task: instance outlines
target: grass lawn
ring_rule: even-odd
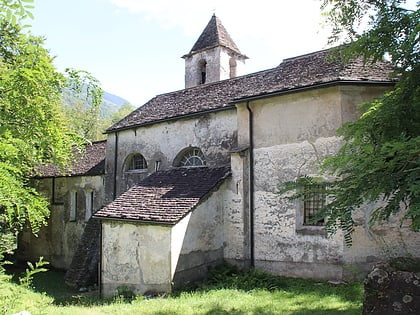
[[[286,278],[272,276],[257,271],[243,272],[237,272],[230,268],[225,267],[213,272],[209,281],[199,288],[194,290],[180,290],[169,296],[148,299],[141,296],[135,297],[131,300],[118,297],[108,300],[100,300],[96,291],[82,293],[72,290],[65,286],[62,272],[53,271],[37,274],[33,282],[32,289],[27,289],[10,282],[0,280],[0,314],[11,314],[24,310],[30,311],[32,315],[43,314],[65,314],[69,315],[84,314],[116,314],[193,315],[232,314],[236,315],[255,314],[271,315],[278,314],[308,314],[312,315],[323,314],[361,314],[362,305],[363,287],[361,283],[353,283],[342,285],[334,285],[319,281]]]

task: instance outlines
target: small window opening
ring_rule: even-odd
[[[206,82],[207,62],[203,60],[203,61],[200,62],[200,84],[205,84]]]
[[[77,192],[75,191],[71,191],[70,194],[70,206],[69,221],[76,221],[77,213]]]
[[[158,160],[156,161],[155,162],[155,171],[159,171],[161,163],[161,162],[162,161]]]
[[[314,226],[324,225],[325,221],[323,218],[314,222],[314,218],[325,205],[326,203],[326,185],[322,183],[316,184],[312,184],[304,185],[304,190],[309,192],[304,194],[303,200],[304,206],[304,217],[303,224],[306,225],[316,225]]]

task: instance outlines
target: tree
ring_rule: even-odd
[[[95,141],[100,139],[103,131],[102,120],[100,116],[103,93],[100,87],[100,82],[88,72],[69,68],[65,70],[69,81],[68,88],[63,90],[62,99],[62,105],[64,113],[66,117],[67,127],[80,136],[90,141]]]
[[[123,118],[130,114],[135,108],[131,103],[127,102],[121,106],[119,110],[111,115],[111,123],[107,126],[109,126],[116,123]]]
[[[48,202],[27,183],[37,166],[53,163],[64,168],[72,157],[72,148],[80,147],[84,139],[67,128],[61,105],[62,88],[80,89],[81,85],[87,87],[86,97],[95,106],[99,103],[102,91],[98,88],[97,81],[91,80],[86,84],[86,72],[69,71],[66,76],[56,70],[52,62],[53,58],[43,46],[43,39],[22,32],[20,22],[26,17],[31,17],[30,10],[32,0],[0,0],[0,238],[0,257],[3,251],[10,249],[10,240],[24,227],[29,226],[36,234],[49,215]]]
[[[56,71],[52,64],[52,60],[47,51],[41,46],[42,39],[22,34],[18,26],[3,21],[0,26],[0,159],[0,233],[10,232],[17,233],[28,223],[36,234],[48,214],[47,203],[37,192],[29,187],[27,180],[37,165],[41,164],[52,163],[63,166],[69,161],[71,148],[80,139],[69,133],[64,126],[64,122],[60,107],[61,90],[66,81],[65,77]]]
[[[337,176],[337,180],[329,184],[328,194],[331,201],[323,210],[321,215],[329,217],[326,228],[331,234],[341,227],[349,244],[354,225],[352,213],[364,204],[380,201],[380,205],[374,210],[371,223],[380,223],[404,209],[405,213],[404,219],[408,220],[413,231],[420,231],[420,68],[419,64],[420,52],[419,36],[420,32],[420,23],[419,2],[414,11],[404,8],[405,1],[397,0],[355,0],[345,1],[323,0],[322,8],[333,27],[332,42],[344,39],[346,45],[341,52],[347,60],[361,56],[366,63],[372,63],[386,56],[395,68],[394,76],[398,78],[395,88],[381,98],[360,105],[361,116],[358,120],[345,124],[338,131],[344,140],[344,144],[337,154],[326,159],[323,165],[323,171]],[[369,20],[368,28],[360,28]]]

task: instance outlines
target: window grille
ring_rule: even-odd
[[[303,225],[324,225],[325,221],[326,220],[322,219],[315,221],[314,222],[314,218],[325,205],[326,201],[326,188],[325,184],[319,183],[321,184],[310,184],[304,186],[304,191],[305,191],[303,199],[304,207],[304,218]]]
[[[183,156],[180,161],[180,166],[188,167],[205,166],[206,164],[206,160],[201,150],[197,148],[195,148],[186,152]]]

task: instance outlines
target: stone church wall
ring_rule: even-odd
[[[50,178],[34,180],[34,184],[39,192],[51,201],[50,216],[47,226],[43,227],[36,238],[30,231],[25,231],[19,235],[19,245],[18,258],[22,260],[35,261],[41,256],[55,268],[64,269],[68,269],[70,265],[82,235],[87,220],[86,216],[87,202],[88,195],[93,194],[92,212],[96,211],[104,205],[104,199],[103,176],[76,176],[74,177],[60,177],[54,179]],[[74,220],[70,218],[70,193],[76,193],[77,198],[76,213]]]
[[[112,201],[114,183],[118,184],[116,190],[117,196],[124,192],[133,185],[156,170],[157,162],[160,170],[171,168],[178,154],[184,149],[190,147],[197,147],[201,149],[206,158],[208,166],[224,165],[230,163],[229,151],[236,146],[236,120],[235,109],[208,114],[202,115],[196,118],[182,119],[118,132],[118,151],[114,149],[116,134],[110,134],[108,139],[107,156],[106,161],[107,183],[106,187],[107,191],[108,202]],[[124,164],[128,156],[134,153],[141,153],[147,161],[148,169],[134,176],[124,172]],[[115,162],[115,153],[117,164],[116,172],[114,172]]]

